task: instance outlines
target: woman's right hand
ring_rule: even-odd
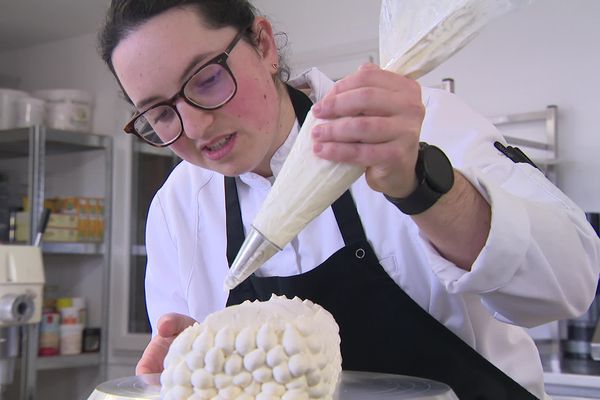
[[[181,314],[173,313],[163,315],[159,320],[157,327],[157,334],[153,336],[137,365],[135,371],[136,375],[159,373],[163,371],[163,363],[172,342],[184,329],[194,324],[196,321],[190,317]]]

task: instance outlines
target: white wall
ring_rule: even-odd
[[[597,92],[600,88],[600,54],[598,42],[600,35],[600,2],[596,0],[539,0],[531,5],[507,15],[492,23],[470,44],[436,70],[421,79],[424,85],[438,85],[443,78],[450,77],[455,79],[458,94],[485,116],[543,110],[549,103],[559,106],[559,184],[564,191],[583,208],[590,211],[600,211],[600,183],[595,177],[600,171],[600,132],[595,119],[600,112],[600,100]],[[376,53],[378,32],[379,0],[323,2],[316,0],[303,1],[301,6],[291,7],[289,3],[276,0],[254,0],[257,7],[274,21],[276,29],[288,32],[290,61],[296,69],[315,64],[336,78],[344,74]],[[320,8],[316,15],[311,10]]]

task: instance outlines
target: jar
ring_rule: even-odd
[[[78,309],[78,314],[79,322],[84,328],[87,324],[87,313],[85,301],[85,298],[81,297],[73,297],[72,300],[72,307]]]
[[[81,324],[79,312],[79,308],[75,307],[66,307],[60,309],[61,323],[64,325],[77,325]]]
[[[68,325],[60,325],[60,355],[69,355],[80,354],[82,350],[82,340],[83,326],[79,324]]]
[[[43,312],[40,327],[39,348],[37,353],[41,356],[50,356],[59,354],[60,346],[60,315],[55,312]]]

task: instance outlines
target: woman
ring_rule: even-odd
[[[153,337],[136,369],[137,374],[159,372],[170,343],[185,327],[222,307],[249,299],[267,299],[272,292],[311,299],[330,310],[341,328],[343,368],[422,376],[448,383],[461,399],[520,399],[545,397],[541,364],[534,344],[523,328],[577,315],[585,311],[594,297],[598,273],[599,242],[581,211],[529,164],[515,164],[496,150],[492,142],[503,140],[495,128],[449,93],[423,88],[410,79],[367,65],[334,84],[314,68],[286,84],[278,77],[282,70],[271,24],[245,0],[166,0],[158,1],[113,0],[101,38],[101,54],[138,112],[125,129],[154,145],[168,146],[184,160],[156,195],[149,210],[146,245],[148,253],[146,292]],[[364,177],[240,287],[228,294],[221,289],[228,268],[295,139],[304,117],[314,101],[313,114],[326,121],[312,130],[313,152],[324,159],[358,164],[366,168]],[[553,232],[560,226],[561,239]]]

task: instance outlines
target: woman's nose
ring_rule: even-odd
[[[185,100],[181,99],[175,105],[181,117],[183,125],[184,134],[191,139],[197,139],[202,138],[205,133],[212,124],[214,120],[214,115],[212,112],[200,109],[188,103]]]

